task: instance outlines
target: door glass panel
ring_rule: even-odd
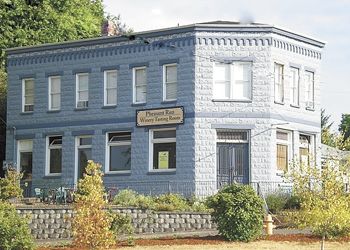
[[[24,180],[28,180],[32,179],[32,152],[21,152],[20,155],[20,170],[23,174],[23,178]]]
[[[78,174],[78,178],[81,179],[86,171],[85,170],[87,165],[87,161],[91,159],[91,149],[89,148],[85,148],[87,149],[79,149],[78,152],[78,169],[79,173]]]

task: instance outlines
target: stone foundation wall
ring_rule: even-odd
[[[136,233],[160,233],[164,232],[171,233],[189,231],[208,230],[215,229],[216,225],[211,221],[211,215],[207,213],[189,212],[161,212],[149,210],[144,210],[133,208],[126,208],[110,207],[110,210],[124,214],[128,214],[131,216],[133,225]],[[43,207],[33,206],[17,206],[17,212],[23,216],[28,216],[32,235],[36,239],[68,239],[72,237],[71,230],[71,221],[73,216],[73,211],[71,207],[67,206],[47,206]]]

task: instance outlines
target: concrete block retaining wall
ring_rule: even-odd
[[[136,233],[159,233],[166,232],[168,233],[189,231],[208,230],[215,229],[216,225],[211,221],[211,215],[207,213],[189,212],[161,212],[149,210],[144,210],[133,208],[124,208],[110,207],[112,211],[118,212],[124,214],[128,214],[131,216],[133,225]],[[43,207],[31,206],[18,206],[17,211],[20,215],[29,217],[29,224],[32,234],[35,239],[68,239],[72,237],[71,230],[71,221],[73,216],[73,209],[69,206],[47,206]]]

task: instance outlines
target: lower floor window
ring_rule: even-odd
[[[152,169],[157,170],[176,169],[176,132],[175,128],[170,130],[157,130],[151,131],[151,145],[152,155],[151,153],[152,158],[151,163],[152,161]]]
[[[288,172],[288,166],[290,158],[290,152],[289,154],[291,147],[291,132],[287,131],[277,131],[276,134],[276,139],[277,143],[276,148],[277,155],[276,153],[277,170],[286,172],[287,170]]]
[[[130,171],[131,167],[131,133],[129,132],[120,132],[116,133],[109,133],[108,136],[107,148],[108,152],[108,163],[107,172],[124,171]]]
[[[62,136],[50,136],[52,137],[48,137],[48,151],[47,149],[48,156],[47,154],[48,160],[47,173],[50,174],[60,174],[62,171]]]
[[[22,141],[18,141],[18,157],[17,164],[19,164],[19,169],[18,169],[22,174],[23,172],[23,178],[24,180],[28,180],[32,179],[32,165],[33,145],[33,141],[31,140],[20,140]]]

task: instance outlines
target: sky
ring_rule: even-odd
[[[321,74],[321,105],[331,117],[334,122],[333,128],[336,129],[340,121],[342,113],[350,113],[350,0],[233,0],[177,0],[173,1],[163,0],[104,0],[105,10],[112,14],[121,16],[121,20],[135,31],[142,31],[184,25],[201,22],[220,20],[230,21],[251,20],[255,22],[269,24],[284,28],[313,37],[326,43],[323,54]]]

